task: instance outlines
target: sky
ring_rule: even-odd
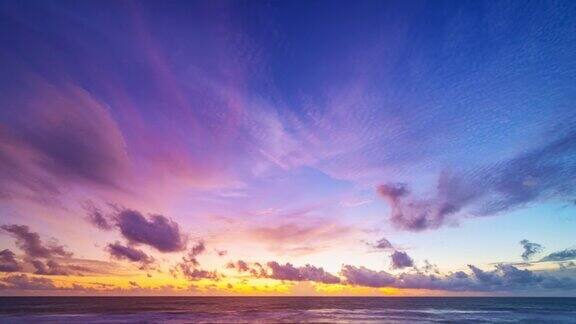
[[[576,18],[576,1],[28,1],[1,0],[0,11],[0,295],[177,295],[576,296]]]

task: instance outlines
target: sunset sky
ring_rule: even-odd
[[[576,296],[576,1],[66,1],[0,1],[0,295],[509,295]]]

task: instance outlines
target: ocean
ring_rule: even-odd
[[[273,297],[0,297],[0,323],[208,323],[288,323],[303,322],[326,323],[576,323],[576,298],[522,298],[452,297]]]

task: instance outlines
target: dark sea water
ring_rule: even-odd
[[[308,297],[33,297],[0,297],[0,322],[5,323],[195,323],[203,322],[212,323],[232,323],[236,322],[265,323],[283,322],[368,323],[570,323],[576,323],[576,298],[420,298]]]

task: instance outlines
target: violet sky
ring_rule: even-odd
[[[576,295],[576,1],[25,1],[1,0],[0,15],[0,295],[76,294],[291,295]]]

